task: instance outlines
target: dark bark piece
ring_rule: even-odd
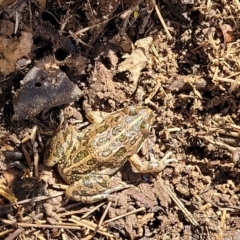
[[[16,96],[14,100],[14,109],[15,113],[12,120],[19,120],[28,118],[36,115],[42,111],[49,109],[53,107],[65,104],[76,101],[82,96],[82,92],[76,85],[72,83],[64,72],[58,72],[55,76],[51,76],[46,72],[42,69],[34,67],[27,74],[24,78],[21,83],[22,85],[21,89],[17,91]]]

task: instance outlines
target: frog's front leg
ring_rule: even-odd
[[[66,196],[71,199],[85,203],[92,203],[105,199],[109,198],[111,193],[119,191],[130,187],[135,187],[131,185],[129,185],[121,181],[116,181],[116,177],[112,177],[108,175],[104,175],[93,173],[90,174],[88,174],[81,179],[76,182],[75,182],[69,186],[66,190]]]
[[[159,161],[154,158],[152,154],[150,156],[151,160],[142,162],[140,159],[137,154],[134,154],[129,160],[133,168],[134,173],[135,172],[144,173],[158,172],[162,171],[165,167],[171,163],[175,162],[176,164],[177,160],[175,159],[169,159],[170,155],[171,157],[172,152],[169,152]]]

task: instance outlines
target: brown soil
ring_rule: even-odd
[[[0,239],[219,239],[240,239],[240,195],[239,160],[240,150],[238,146],[240,133],[239,101],[240,90],[238,90],[240,64],[238,55],[240,47],[238,38],[240,1],[200,1],[196,0],[130,1],[106,0],[98,1],[18,1],[2,0],[0,4],[0,159]],[[105,201],[92,204],[84,204],[66,200],[62,189],[58,189],[56,183],[63,183],[55,168],[47,169],[43,166],[43,159],[48,147],[48,142],[56,132],[61,124],[86,121],[86,112],[93,110],[112,112],[123,107],[146,104],[154,111],[156,118],[151,135],[138,154],[144,161],[149,160],[149,154],[160,160],[169,151],[173,152],[171,157],[179,160],[157,174],[142,174],[133,172],[129,163],[125,164],[117,175],[120,179],[137,187],[116,192],[112,201]]]

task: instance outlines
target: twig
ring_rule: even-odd
[[[110,222],[112,222],[124,217],[138,212],[146,210],[145,209],[145,207],[141,207],[141,208],[135,210],[121,215],[111,219],[104,221],[102,225],[104,226],[105,225]]]
[[[1,185],[0,192],[0,196],[2,196],[7,199],[10,200],[8,201],[14,203],[17,199],[13,196],[15,195],[13,195],[5,190],[5,188],[4,190],[2,186]],[[5,205],[1,206],[0,205],[0,209],[1,207],[4,208],[7,206]]]
[[[80,219],[82,220],[78,221],[78,217],[74,216],[68,220],[73,222],[76,223],[76,226],[80,226],[85,227],[95,232],[95,231],[105,236],[112,237],[113,237],[115,236],[106,232],[105,228],[101,227],[99,228],[101,229],[97,229],[97,224],[94,223],[86,220],[84,219]],[[64,223],[64,227],[66,224],[67,223]],[[69,227],[71,227],[70,225]]]
[[[153,3],[155,10],[162,25],[167,34],[168,37],[171,41],[172,37],[164,21],[160,12],[156,3],[155,2],[154,0]]]
[[[41,224],[23,223],[18,223],[3,219],[2,222],[9,225],[14,225],[20,227],[27,228],[31,227],[36,228],[46,228],[55,229],[53,228],[59,229],[63,229],[80,230],[82,226],[83,227],[89,228],[89,229],[94,231],[97,225],[91,222],[81,220],[80,222],[75,221],[76,223],[77,224],[67,223],[59,223],[55,225],[45,224]],[[97,232],[105,236],[109,237],[113,237],[115,236],[106,232],[100,231],[102,230],[97,230]],[[91,225],[89,224],[90,222],[91,224]],[[94,226],[91,226],[92,225]]]
[[[105,202],[101,203],[86,213],[80,218],[83,219],[88,217],[88,216],[96,210],[100,208],[101,206],[105,204]],[[81,213],[80,211],[82,210],[77,210],[79,211],[71,211],[64,213],[59,214],[60,216],[60,217],[76,214]]]
[[[15,11],[15,23],[14,34],[16,34],[19,26],[19,15],[17,11]]]
[[[110,18],[94,25],[84,28],[74,33],[75,36],[80,35],[85,32],[91,30],[91,29],[100,25],[106,23],[115,18],[121,15],[122,13],[122,12],[118,14],[117,15]]]
[[[1,232],[0,233],[0,237],[2,237],[2,236],[12,232],[14,230],[12,229],[7,229]]]
[[[8,240],[17,239],[15,238],[25,230],[22,228],[18,228],[18,229],[14,231],[14,232],[4,239],[4,240]]]
[[[97,227],[98,230],[100,228],[102,223],[105,218],[108,211],[112,203],[112,201],[109,201],[105,210],[101,217]]]
[[[10,204],[6,204],[2,206],[0,206],[0,209],[9,206],[24,204],[29,203],[41,201],[53,198],[60,196],[64,194],[64,192],[59,192],[53,195],[46,196],[42,196],[30,199],[23,200],[18,202],[15,202]]]
[[[180,209],[186,217],[193,225],[198,226],[199,224],[192,214],[187,210],[183,204],[177,197],[175,193],[171,190],[169,186],[167,186],[165,182],[160,178],[159,177],[159,181],[162,185],[164,189],[165,188],[166,189],[168,193],[171,198]]]

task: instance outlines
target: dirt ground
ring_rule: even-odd
[[[147,0],[127,1],[123,0],[61,1],[24,1],[1,0],[0,5],[0,222],[0,239],[187,239],[212,239],[221,240],[240,239],[240,191],[239,156],[240,126],[239,103],[240,95],[239,85],[240,63],[239,22],[240,0],[206,0]],[[170,151],[176,160],[159,173],[134,173],[128,161],[115,176],[135,186],[115,193],[113,199],[87,204],[66,199],[63,189],[65,185],[56,168],[46,168],[43,164],[44,156],[48,150],[48,143],[63,125],[86,122],[86,113],[93,109],[111,113],[123,107],[145,105],[154,110],[155,120],[150,135],[137,155],[145,162],[152,156],[159,160]]]

